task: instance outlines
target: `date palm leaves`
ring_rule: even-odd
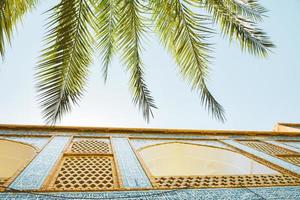
[[[18,21],[19,22],[22,18],[24,14],[25,14],[33,8],[36,4],[37,0],[0,0],[0,57],[4,58],[5,48],[5,41],[10,42],[12,38],[13,29],[14,29]]]
[[[236,39],[240,45],[241,49],[255,55],[265,57],[274,46],[267,35],[256,25],[262,21],[266,11],[256,0],[130,0],[59,0],[58,4],[48,10],[47,29],[43,42],[44,47],[39,58],[36,75],[38,95],[40,104],[43,110],[43,115],[47,123],[53,124],[60,120],[65,113],[71,111],[73,104],[78,104],[84,92],[86,80],[89,73],[89,67],[93,60],[94,53],[99,52],[102,58],[104,80],[106,81],[110,63],[117,52],[121,55],[125,68],[130,75],[129,83],[132,93],[133,101],[143,113],[144,119],[148,122],[153,115],[153,110],[157,107],[145,81],[145,66],[141,58],[142,50],[142,42],[148,31],[155,31],[158,35],[162,44],[173,56],[178,66],[183,79],[190,83],[192,89],[199,93],[201,102],[214,117],[221,121],[225,120],[224,110],[208,89],[206,82],[209,72],[209,63],[211,58],[212,48],[209,39],[214,32],[211,27],[212,22],[218,24],[223,34],[228,36],[230,40]],[[13,30],[17,23],[25,13],[31,10],[38,2],[37,0],[0,0],[0,55],[4,59],[5,47],[5,41],[10,41]]]

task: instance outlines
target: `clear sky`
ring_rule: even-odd
[[[96,57],[94,64],[90,67],[90,74],[85,95],[79,105],[64,117],[60,125],[94,126],[131,127],[150,127],[200,129],[231,129],[270,130],[276,122],[300,122],[300,94],[299,90],[300,82],[300,0],[261,0],[262,4],[269,10],[268,17],[261,25],[277,46],[266,60],[241,52],[238,46],[234,44],[230,45],[228,39],[218,35],[211,41],[216,43],[214,57],[211,67],[209,86],[210,90],[224,107],[226,111],[227,122],[223,123],[214,120],[207,112],[201,104],[198,94],[191,91],[189,85],[180,78],[177,68],[171,57],[159,43],[157,37],[151,36],[145,41],[143,57],[146,70],[146,80],[159,109],[154,112],[155,116],[148,125],[143,119],[142,115],[132,103],[128,83],[129,75],[118,59],[114,60],[110,68],[108,82],[104,85],[102,77],[100,59]],[[19,26],[12,43],[11,48],[7,48],[5,61],[0,64],[0,124],[44,124],[41,114],[41,110],[36,101],[36,95],[34,85],[34,70],[41,46],[41,41],[44,31],[43,26],[46,16],[41,14],[56,1],[50,0],[43,0],[34,12],[27,15]]]

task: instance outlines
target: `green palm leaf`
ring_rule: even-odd
[[[22,19],[23,15],[32,9],[36,4],[37,0],[0,0],[0,55],[3,59],[4,58],[5,48],[5,41],[7,40],[9,44],[13,36],[12,35],[13,31],[17,23]]]
[[[242,50],[246,50],[250,53],[256,55],[263,56],[263,57],[267,56],[270,49],[274,47],[274,45],[269,39],[265,32],[258,28],[255,22],[250,19],[244,17],[235,12],[226,5],[223,0],[206,0],[200,2],[204,2],[204,6],[213,16],[214,20],[220,24],[223,33],[229,36],[231,41],[234,37],[238,40],[241,46]]]
[[[267,11],[264,7],[259,4],[258,3],[256,0],[249,0],[245,2],[242,0],[224,0],[223,3],[224,7],[225,6],[233,12],[240,16],[246,17],[248,19],[261,22],[265,16],[265,14]]]
[[[36,74],[38,81],[37,86],[39,94],[39,100],[43,109],[44,116],[48,123],[54,123],[60,119],[64,113],[70,110],[72,105],[76,103],[81,97],[83,92],[88,71],[88,67],[92,60],[94,40],[90,29],[95,28],[95,16],[93,15],[92,8],[93,2],[89,0],[62,0],[59,4],[48,11],[52,13],[49,19],[48,24],[48,32],[45,38],[46,47],[44,49],[39,62],[37,74]]]
[[[208,74],[208,69],[210,46],[206,41],[207,37],[213,32],[208,28],[205,25],[207,17],[199,14],[197,14],[190,9],[183,3],[179,0],[168,1],[160,0],[162,1],[153,0],[151,3],[151,7],[153,11],[153,18],[156,23],[156,28],[160,36],[162,42],[171,52],[175,58],[180,68],[180,71],[184,79],[188,80],[191,84],[193,89],[195,89],[201,93],[201,100],[205,106],[213,116],[222,121],[225,121],[224,111],[222,107],[211,94],[206,85],[206,78]],[[189,5],[196,6],[193,3]]]
[[[107,80],[108,72],[108,68],[115,51],[116,47],[116,27],[118,12],[117,1],[115,0],[102,0],[100,4],[95,6],[96,7],[97,23],[97,29],[95,29],[97,41],[98,43],[98,48],[102,57],[103,68],[102,68],[104,80],[105,81]]]
[[[117,30],[118,39],[119,45],[122,49],[122,59],[127,66],[127,70],[131,73],[130,82],[131,89],[133,93],[133,102],[138,105],[139,109],[142,110],[144,118],[148,123],[150,116],[154,117],[153,116],[152,108],[156,108],[153,98],[150,93],[145,82],[144,77],[144,72],[143,65],[140,54],[141,46],[141,41],[142,37],[145,32],[146,26],[144,23],[146,19],[144,18],[143,14],[145,14],[145,7],[137,0],[119,0],[118,6],[120,6],[119,19]]]
[[[145,81],[144,75],[145,71],[141,56],[142,41],[144,35],[151,26],[148,16],[152,16],[152,21],[156,24],[154,28],[159,35],[162,44],[171,52],[179,67],[182,77],[191,84],[192,89],[199,92],[201,101],[213,116],[221,121],[225,120],[224,111],[222,107],[210,92],[206,84],[209,71],[211,45],[207,42],[213,31],[209,28],[212,22],[218,23],[223,34],[229,36],[230,40],[237,39],[242,49],[259,56],[267,56],[270,50],[274,45],[263,31],[257,27],[257,23],[263,20],[266,10],[256,0],[132,0],[60,0],[60,3],[49,10],[50,15],[47,25],[47,33],[44,40],[45,46],[39,61],[36,75],[39,100],[47,123],[54,123],[62,118],[64,113],[70,111],[73,105],[77,104],[83,94],[89,66],[91,64],[94,47],[98,49],[102,57],[104,81],[107,80],[108,68],[113,56],[119,51],[130,75],[130,85],[133,95],[133,101],[143,113],[144,118],[148,121],[153,114],[153,110],[156,106]],[[11,42],[13,29],[25,13],[35,6],[37,0],[0,0],[0,56],[4,58],[5,42]],[[203,8],[207,10],[212,17],[205,16]]]

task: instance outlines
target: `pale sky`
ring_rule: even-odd
[[[176,66],[172,58],[160,44],[156,36],[149,36],[144,45],[143,57],[146,70],[146,80],[159,109],[154,111],[155,117],[148,125],[144,120],[141,113],[132,102],[128,84],[129,75],[118,59],[114,60],[110,68],[108,81],[105,86],[102,78],[100,58],[96,58],[91,68],[85,95],[78,106],[73,108],[72,112],[65,115],[60,125],[111,127],[149,127],[199,129],[229,129],[270,130],[278,122],[300,122],[300,94],[299,90],[300,82],[300,39],[299,35],[300,19],[300,0],[261,0],[262,4],[269,10],[268,17],[261,26],[269,35],[277,47],[266,60],[241,52],[236,44],[229,44],[228,38],[223,38],[220,34],[211,40],[216,43],[209,81],[210,90],[226,110],[227,121],[223,123],[217,121],[210,116],[201,104],[199,96],[196,92],[191,92],[189,84],[181,79]],[[34,70],[41,46],[41,41],[44,31],[43,27],[45,16],[41,14],[56,1],[50,0],[43,0],[36,10],[25,17],[22,24],[20,24],[12,42],[11,47],[7,48],[5,60],[0,65],[0,124],[44,124],[40,109],[37,103],[34,85]]]

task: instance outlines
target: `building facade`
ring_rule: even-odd
[[[300,124],[277,124],[272,131],[234,131],[200,130],[150,129],[120,128],[24,126],[20,125],[0,125],[0,199],[126,199],[215,199],[246,200],[253,199],[300,199]]]

